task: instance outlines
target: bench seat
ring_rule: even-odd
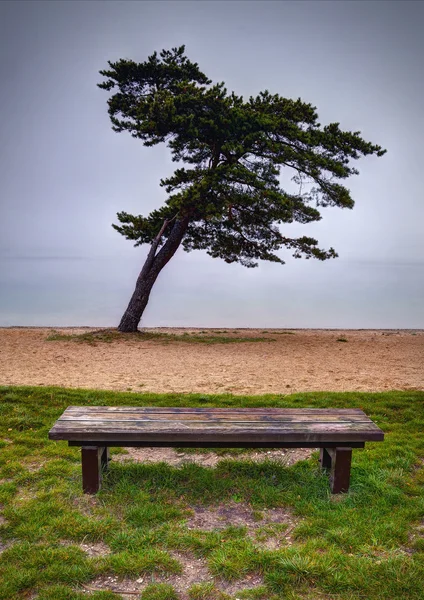
[[[231,447],[256,448],[308,447],[321,449],[320,461],[323,468],[330,470],[331,489],[333,493],[346,492],[349,487],[352,448],[363,448],[366,441],[383,441],[384,433],[359,409],[325,409],[305,408],[301,409],[259,408],[218,408],[73,406],[67,408],[48,433],[51,440],[67,440],[70,446],[82,446],[83,490],[87,493],[96,493],[100,487],[102,468],[106,468],[109,460],[107,448],[112,446],[177,447]]]

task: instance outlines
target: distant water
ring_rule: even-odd
[[[188,255],[181,253],[161,274],[154,289],[142,323],[146,326],[261,327],[327,328],[424,328],[424,268],[420,263],[389,264],[334,260],[324,268],[312,261],[292,261],[283,267],[269,265],[253,270],[225,265],[221,262],[204,257],[193,260],[195,253]],[[116,326],[130,297],[141,262],[139,256],[130,260],[119,258],[8,257],[0,259],[0,326]]]

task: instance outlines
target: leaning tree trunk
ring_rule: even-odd
[[[175,221],[170,234],[167,240],[160,250],[156,253],[159,243],[166,228],[170,222],[165,221],[160,231],[153,242],[145,263],[138,277],[135,289],[127,308],[121,319],[118,330],[122,332],[136,332],[143,313],[147,305],[152,288],[159,274],[175,253],[181,243],[188,226],[189,221],[189,217],[185,216]]]

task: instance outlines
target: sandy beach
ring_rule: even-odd
[[[0,385],[36,385],[140,391],[252,394],[301,392],[306,391],[349,391],[424,390],[424,330],[264,330],[256,329],[230,330],[224,335],[236,337],[263,337],[273,341],[206,345],[198,343],[175,342],[165,343],[161,340],[117,341],[92,345],[70,341],[47,341],[51,328],[0,328]],[[175,334],[196,332],[196,329],[157,328],[147,330]],[[93,331],[89,328],[55,329],[61,333],[76,333]]]

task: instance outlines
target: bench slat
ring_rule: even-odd
[[[191,414],[202,414],[206,412],[216,414],[243,414],[250,413],[254,414],[307,415],[316,415],[318,416],[326,414],[337,415],[351,415],[359,414],[370,420],[361,409],[332,409],[310,408],[290,408],[256,407],[225,408],[211,407],[141,407],[119,406],[71,406],[64,410],[64,414],[77,414],[80,412],[89,412],[95,414],[101,412],[113,414],[117,412],[124,412],[150,414],[180,414],[184,413]]]
[[[177,421],[165,420],[131,420],[97,421],[87,420],[59,421],[55,427],[64,431],[91,430],[141,430],[146,431],[167,430],[178,430],[185,431],[203,429],[229,430],[242,428],[247,430],[266,429],[264,430],[287,431],[295,430],[302,431],[342,431],[347,430],[366,431],[375,429],[367,422],[316,422],[312,423],[275,421],[271,422],[227,421],[223,420],[207,421],[185,421],[181,419]]]
[[[220,443],[233,442],[294,442],[356,441],[383,440],[384,434],[360,409],[275,409],[257,408],[234,409],[216,408],[177,409],[165,407],[69,407],[55,424],[49,434],[49,438],[77,441],[94,440],[112,441],[118,439],[124,441],[158,441],[191,442],[208,440]]]
[[[99,413],[93,414],[81,412],[77,414],[70,414],[64,415],[58,420],[61,422],[76,422],[80,421],[95,422],[118,422],[148,421],[155,422],[224,422],[281,423],[279,422],[294,423],[298,422],[307,423],[315,423],[364,422],[369,423],[369,419],[361,415],[333,415],[329,414],[323,415],[272,415],[247,413],[243,414],[233,414],[225,415],[221,413],[217,414],[207,413],[189,415],[183,413],[173,418],[169,413],[156,414],[152,413],[148,414],[140,413]]]

